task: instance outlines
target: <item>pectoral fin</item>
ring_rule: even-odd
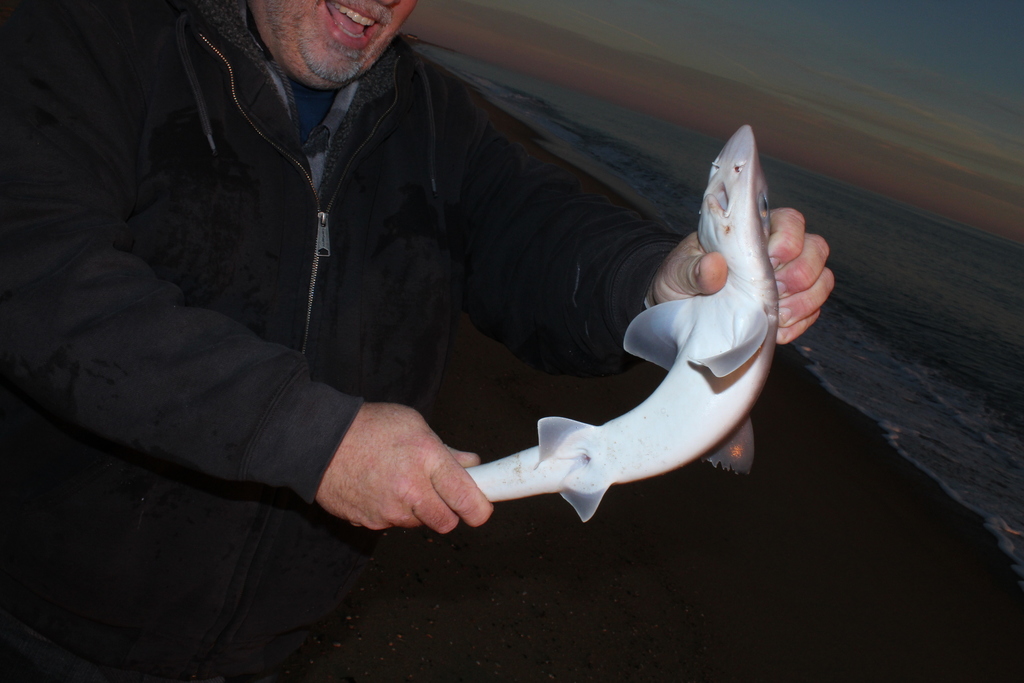
[[[708,367],[715,376],[724,377],[735,371],[754,355],[765,340],[769,327],[768,315],[759,307],[745,310],[741,318],[738,314],[733,327],[733,337],[730,341],[729,348],[723,352],[701,358],[690,357],[691,361]]]
[[[752,466],[754,454],[754,443],[752,422],[747,418],[730,436],[725,439],[723,446],[706,455],[702,459],[715,465],[739,473],[749,473]]]
[[[687,337],[678,328],[680,324],[691,326],[696,317],[689,313],[695,299],[686,299],[667,302],[657,305],[642,312],[633,320],[627,329],[624,339],[624,348],[627,352],[654,363],[667,370],[671,368],[677,357],[680,340]]]

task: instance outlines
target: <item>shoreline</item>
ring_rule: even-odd
[[[881,464],[891,469],[894,475],[904,480],[910,485],[918,488],[917,492],[938,517],[962,538],[968,541],[995,579],[1007,593],[1008,597],[1024,611],[1024,579],[1013,568],[1016,559],[1001,548],[999,538],[987,528],[988,519],[958,500],[947,491],[942,482],[911,459],[901,453],[890,443],[886,429],[873,418],[829,391],[809,369],[810,362],[793,348],[782,352],[791,355],[789,362],[802,380],[822,389],[846,421],[856,426],[866,439],[878,442],[877,455]]]

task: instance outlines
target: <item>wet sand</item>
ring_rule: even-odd
[[[658,478],[611,488],[594,518],[585,525],[558,495],[499,503],[491,522],[478,529],[461,527],[445,537],[424,530],[388,531],[362,581],[337,613],[317,626],[302,649],[287,661],[283,682],[466,681],[1024,681],[1024,597],[1008,562],[978,518],[950,501],[939,487],[892,451],[876,425],[823,390],[793,350],[778,351],[769,381],[753,413],[758,452],[751,475],[740,476],[697,463]],[[663,371],[644,363],[617,377],[583,380],[534,372],[463,321],[453,361],[431,422],[446,442],[490,460],[536,444],[536,419],[553,414],[599,424],[640,403],[659,382]],[[560,162],[536,143],[537,133],[489,105],[494,123],[537,155]],[[611,187],[577,169],[588,190],[605,191],[615,202],[645,208],[621,186]]]

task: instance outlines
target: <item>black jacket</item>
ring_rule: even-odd
[[[597,197],[582,195],[571,176],[530,159],[494,131],[460,85],[424,63],[399,40],[366,78],[330,152],[323,184],[315,190],[293,125],[232,0],[187,4],[179,0],[26,0],[0,32],[0,540],[0,606],[68,649],[107,665],[181,678],[257,671],[280,660],[303,640],[304,628],[334,609],[369,554],[373,535],[333,519],[312,503],[322,473],[362,400],[401,402],[425,410],[436,396],[460,311],[528,362],[552,372],[611,373],[622,363],[621,339],[658,263],[678,238]]]

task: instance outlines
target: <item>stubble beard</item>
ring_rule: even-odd
[[[317,54],[316,46],[307,38],[299,42],[299,51],[306,65],[314,75],[339,87],[343,87],[363,74],[374,64],[390,43],[390,41],[370,44],[365,50],[356,50],[335,44],[329,45],[330,57],[324,58]]]
[[[267,18],[273,30],[285,35],[291,34],[296,41],[299,55],[311,73],[334,88],[343,87],[366,72],[384,52],[392,40],[372,41],[362,50],[352,48],[333,42],[323,43],[307,33],[300,19],[289,13],[291,0],[266,0],[263,4]],[[367,7],[360,7],[366,16],[373,18],[377,22],[376,30],[383,33],[392,22],[392,12],[386,7],[373,3],[356,3]],[[323,84],[306,84],[312,87],[324,87]],[[330,0],[321,0],[316,6]]]

